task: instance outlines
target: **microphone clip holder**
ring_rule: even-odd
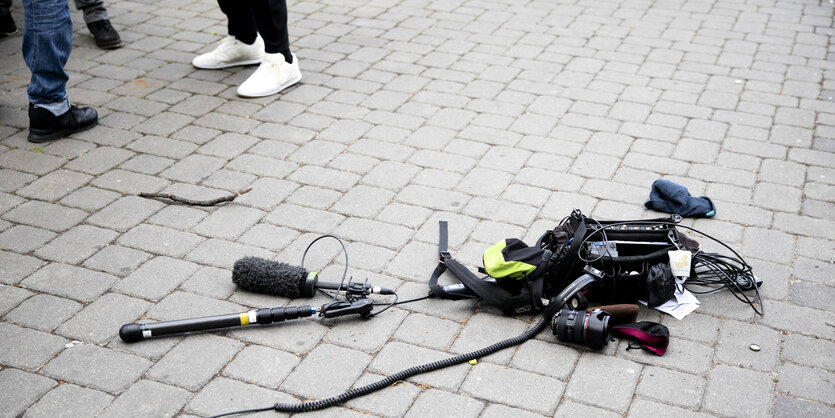
[[[322,317],[329,318],[333,318],[353,314],[358,314],[364,318],[368,318],[373,308],[373,301],[368,298],[359,298],[357,299],[336,301],[323,305],[320,314]]]

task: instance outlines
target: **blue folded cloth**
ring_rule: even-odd
[[[705,196],[699,197],[692,197],[686,187],[667,180],[660,179],[653,182],[649,200],[644,204],[646,208],[663,212],[674,214],[678,214],[684,217],[711,217],[715,215],[715,206],[711,200]]]

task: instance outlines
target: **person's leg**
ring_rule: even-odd
[[[286,0],[252,0],[256,26],[258,31],[264,40],[265,46],[265,51],[267,54],[280,53],[285,56],[285,62],[292,63],[292,56],[289,44],[289,35],[287,27],[287,11]]]
[[[256,23],[252,7],[250,1],[232,0],[217,0],[221,10],[227,17],[228,34],[247,45],[252,45],[256,40],[257,36]]]
[[[262,62],[264,54],[264,46],[262,38],[257,33],[254,14],[249,0],[217,0],[221,10],[228,18],[228,36],[222,40],[214,50],[198,56],[193,59],[192,63],[195,67],[203,69],[217,69],[245,65],[257,64]]]
[[[30,130],[29,140],[33,142],[45,142],[92,127],[97,121],[97,115],[94,109],[70,106],[67,98],[66,83],[69,78],[64,69],[72,47],[72,23],[68,4],[66,0],[24,0],[24,33],[22,49],[24,59],[32,74],[27,93],[30,102],[29,109]]]
[[[56,115],[66,112],[69,108],[65,86],[69,78],[64,69],[72,48],[72,24],[68,3],[64,0],[24,0],[24,32],[22,48],[24,60],[31,71],[31,81],[27,90],[29,101],[37,107],[49,108]]]
[[[102,0],[74,0],[76,8],[82,12],[84,17],[85,22],[98,47],[105,49],[117,48],[122,45],[121,38],[109,20],[108,14]]]
[[[10,11],[12,0],[0,0],[0,39],[9,36],[14,35],[18,30]]]
[[[289,37],[287,27],[287,13],[286,0],[252,0],[258,32],[264,40],[266,52],[262,63],[259,67],[237,90],[238,95],[245,97],[261,97],[275,94],[301,81],[301,75],[298,62],[292,54],[289,47]]]
[[[103,0],[74,0],[76,9],[82,11],[85,23],[89,24],[89,23],[97,21],[109,19],[106,8],[104,7]]]

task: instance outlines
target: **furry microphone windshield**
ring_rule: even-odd
[[[233,268],[232,281],[238,286],[246,290],[258,293],[282,296],[293,299],[302,296],[311,297],[304,290],[304,286],[308,273],[304,268],[256,257],[245,257],[236,261]]]

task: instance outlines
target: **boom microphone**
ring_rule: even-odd
[[[382,288],[361,283],[350,283],[346,285],[318,281],[318,272],[309,272],[302,267],[256,257],[245,257],[236,261],[233,268],[232,281],[241,288],[253,292],[287,297],[292,299],[300,297],[312,297],[317,289],[344,290],[350,293],[359,294],[375,293],[388,295],[395,294],[393,290]]]

